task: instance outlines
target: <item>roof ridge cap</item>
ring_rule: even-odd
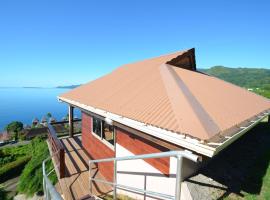
[[[180,77],[178,76],[170,64],[163,64],[161,65],[160,66],[160,71],[162,79],[166,89],[167,94],[174,112],[175,117],[178,122],[181,129],[185,129],[181,124],[181,120],[182,120],[176,111],[176,110],[180,110],[178,109],[180,104],[182,107],[185,106],[178,103],[181,100],[185,99],[185,101],[189,108],[192,112],[195,117],[201,125],[204,130],[205,130],[206,134],[204,132],[204,139],[207,139],[220,132],[220,128],[219,127],[214,121],[211,116],[207,113],[202,106],[197,100],[196,98],[191,92]],[[175,90],[177,88],[183,92],[177,93],[176,95]]]

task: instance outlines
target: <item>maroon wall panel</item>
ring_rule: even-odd
[[[144,139],[128,132],[119,128],[116,128],[116,131],[117,143],[136,155],[143,154],[156,153],[168,151],[168,149],[164,147],[158,145],[150,141]],[[160,171],[165,174],[169,174],[170,160],[168,157],[166,158],[145,159],[145,161]]]
[[[115,152],[91,133],[92,129],[91,127],[92,123],[92,117],[86,113],[82,113],[82,144],[84,148],[92,158],[93,159],[98,159],[115,157]],[[113,162],[106,162],[104,163],[100,163],[99,162],[98,167],[102,175],[109,181],[113,181]]]

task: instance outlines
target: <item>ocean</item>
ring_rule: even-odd
[[[64,103],[58,102],[57,97],[60,94],[68,91],[70,89],[56,88],[0,88],[0,131],[4,130],[5,126],[9,123],[13,121],[21,121],[22,123],[31,125],[32,121],[36,116],[39,120],[49,112],[50,112],[55,119],[60,120],[68,113],[68,105]],[[76,109],[75,110],[74,116],[80,117],[80,111]]]

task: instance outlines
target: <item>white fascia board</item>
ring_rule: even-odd
[[[176,133],[156,127],[149,125],[115,114],[99,109],[71,100],[62,97],[58,97],[58,100],[62,101],[75,106],[86,110],[97,114],[98,115],[109,118],[114,121],[148,134],[164,140],[180,146],[206,156],[211,157],[214,155],[215,148],[202,144],[199,140],[188,137],[187,136]]]
[[[212,157],[217,154],[228,146],[247,132],[251,129],[270,114],[267,112],[260,116],[259,115],[257,120],[254,120],[254,123],[251,124],[232,136],[226,138],[227,140],[222,143],[216,143],[212,144],[217,147],[211,147],[204,144],[199,141],[199,140],[191,138],[187,136],[163,129],[134,120],[96,108],[71,100],[62,97],[58,97],[58,100],[62,101],[75,106],[94,113],[101,116],[105,118],[109,118],[114,121],[135,129],[145,133],[156,137],[172,143],[185,148],[196,152],[200,154],[208,157]]]

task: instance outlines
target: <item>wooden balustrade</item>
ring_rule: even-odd
[[[58,170],[56,170],[60,178],[63,178],[65,175],[65,152],[64,147],[58,138],[56,133],[54,129],[51,124],[48,124],[48,139],[51,149],[53,157],[55,163],[58,168]]]

